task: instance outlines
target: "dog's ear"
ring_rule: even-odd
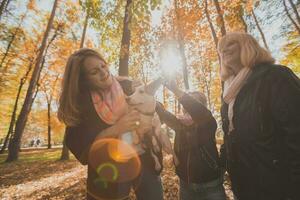
[[[151,82],[145,86],[145,92],[153,96],[154,96],[155,93],[160,86],[163,82],[163,80],[161,77]]]

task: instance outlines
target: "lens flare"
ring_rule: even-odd
[[[111,199],[115,200],[125,198],[129,193],[131,188],[137,185],[137,181],[139,178],[141,167],[141,162],[139,157],[134,148],[130,145],[120,140],[116,139],[108,138],[110,139],[100,139],[94,142],[91,147],[88,156],[88,160],[89,166],[94,170],[90,170],[93,175],[94,179],[88,182],[88,189],[89,194],[98,199]]]

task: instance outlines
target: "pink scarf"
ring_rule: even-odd
[[[91,90],[91,95],[94,106],[95,109],[99,117],[106,123],[111,125],[117,123],[115,122],[121,118],[127,111],[128,110],[128,106],[125,99],[125,95],[121,86],[115,77],[112,77],[112,84],[110,88],[106,90],[92,91]]]
[[[246,82],[247,79],[251,73],[251,69],[247,67],[245,67],[240,70],[240,72],[235,76],[233,75],[226,80],[224,84],[224,91],[223,95],[224,101],[228,104],[228,108],[229,128],[229,132],[230,132],[235,129],[232,121],[233,117],[233,109],[236,97]]]

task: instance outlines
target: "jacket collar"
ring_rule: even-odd
[[[272,64],[265,63],[261,63],[259,64],[258,64],[254,66],[251,74],[248,79],[247,79],[245,84],[244,87],[245,87],[252,84],[255,81],[259,78],[261,77],[269,71],[273,66]]]

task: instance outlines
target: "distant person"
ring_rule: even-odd
[[[36,140],[36,145],[39,146],[41,142],[39,138]]]
[[[222,154],[231,179],[233,191],[238,200],[300,200],[300,80],[290,69],[284,66],[274,64],[274,59],[268,51],[260,46],[256,40],[250,35],[245,33],[228,33],[219,42],[218,47],[218,51],[221,61],[221,78],[224,83],[224,90],[223,95],[224,103],[221,110],[224,134],[224,144],[222,150]]]
[[[30,147],[33,147],[35,142],[33,138],[30,142]]]

